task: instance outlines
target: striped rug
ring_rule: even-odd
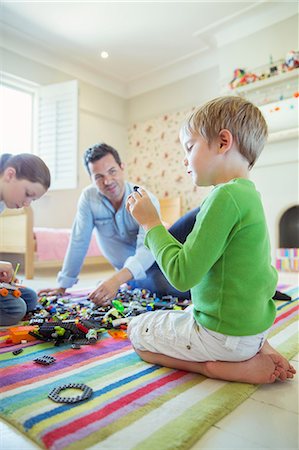
[[[43,448],[54,450],[66,449],[71,450],[97,449],[106,450],[148,450],[156,449],[163,450],[188,449],[211,427],[254,392],[259,386],[213,380],[198,375],[143,363],[135,353],[127,340],[114,339],[106,335],[95,345],[83,346],[78,350],[71,349],[67,344],[55,348],[52,343],[30,342],[25,345],[9,346],[5,343],[7,333],[3,329],[0,333],[0,348],[1,418],[10,423]],[[298,288],[287,289],[294,299],[290,302],[277,302],[277,318],[271,332],[270,343],[290,359],[298,350],[297,338]],[[76,383],[85,383],[93,389],[93,395],[85,402],[74,404],[60,404],[49,400],[48,393],[55,387],[69,382]],[[48,366],[42,366],[33,362],[34,358],[43,355],[53,355],[57,362]],[[24,351],[15,357],[11,351],[23,346]]]

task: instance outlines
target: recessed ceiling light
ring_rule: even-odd
[[[102,51],[101,54],[101,58],[106,59],[110,56],[109,55],[108,52],[104,51]]]

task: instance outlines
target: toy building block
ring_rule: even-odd
[[[92,344],[97,342],[98,338],[97,331],[94,329],[89,329],[86,335],[86,339]]]
[[[65,384],[57,387],[52,390],[48,395],[49,398],[55,402],[60,403],[76,403],[81,401],[86,400],[92,395],[93,391],[90,387],[82,383],[68,383],[70,384]],[[64,397],[59,394],[66,389],[78,389],[82,391],[81,395],[75,396],[77,397],[66,396]]]
[[[8,340],[12,341],[13,344],[16,344],[21,343],[21,340],[25,340],[30,341],[36,340],[37,338],[29,334],[31,332],[35,332],[38,330],[38,326],[34,325],[30,325],[28,326],[22,326],[9,328],[8,331],[9,333]]]
[[[35,362],[42,365],[49,365],[55,362],[56,360],[55,358],[49,355],[44,355],[39,357],[38,357],[34,359],[34,363]]]
[[[127,339],[127,333],[123,330],[107,330],[108,332],[113,338],[118,339]]]
[[[12,355],[17,355],[23,352],[23,348],[20,348],[12,352],[14,354]]]

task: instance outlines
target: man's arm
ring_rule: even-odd
[[[39,291],[39,295],[45,294],[56,295],[63,294],[67,288],[71,287],[78,281],[78,277],[86,255],[91,239],[93,227],[93,218],[92,213],[88,199],[87,191],[83,191],[80,197],[76,215],[73,225],[70,240],[64,261],[62,269],[58,274],[57,280],[58,282],[58,288],[48,288]]]
[[[99,305],[106,306],[116,297],[118,290],[120,286],[133,278],[132,274],[126,267],[117,272],[111,277],[101,282],[89,295],[90,300]]]
[[[62,268],[58,275],[58,281],[59,287],[68,288],[74,285],[78,281],[78,277],[90,244],[93,228],[93,218],[86,190],[81,195],[78,204],[76,216],[73,224],[71,237]]]

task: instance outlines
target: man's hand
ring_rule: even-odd
[[[106,306],[110,305],[112,300],[116,297],[120,284],[116,277],[114,276],[104,281],[103,281],[89,294],[88,298],[92,301],[97,305],[102,306]]]
[[[12,281],[13,273],[13,268],[11,263],[6,261],[0,261],[0,282],[9,283]]]
[[[161,220],[157,211],[149,196],[145,190],[139,187],[137,191],[130,194],[127,199],[126,207],[127,211],[131,214],[144,229],[146,232],[155,226],[162,224]]]
[[[60,288],[48,288],[39,290],[38,293],[39,296],[47,295],[48,296],[53,296],[51,295],[61,296],[65,294],[66,288],[62,288],[62,287]]]

